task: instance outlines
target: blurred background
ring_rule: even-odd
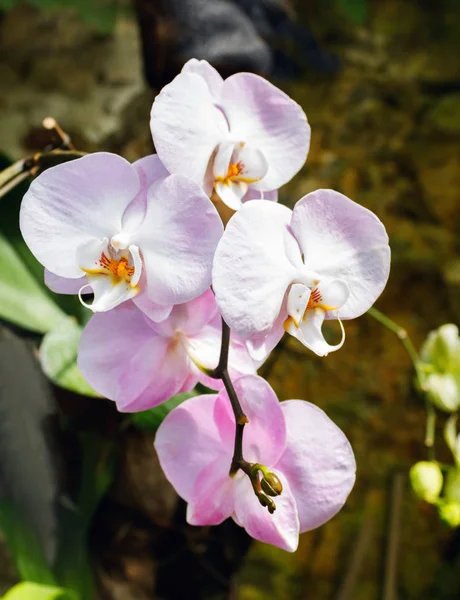
[[[343,429],[354,447],[358,466],[357,483],[342,513],[318,530],[302,535],[298,552],[292,555],[251,540],[231,521],[214,528],[193,528],[185,525],[185,507],[162,475],[151,445],[163,412],[133,416],[117,414],[113,403],[95,396],[82,379],[75,362],[79,333],[88,316],[74,299],[54,296],[43,287],[43,272],[22,243],[17,222],[19,203],[29,181],[25,178],[0,199],[0,528],[0,594],[22,579],[75,591],[64,598],[87,600],[224,600],[452,600],[460,598],[460,532],[441,523],[435,508],[414,498],[406,476],[411,465],[425,458],[425,407],[414,388],[414,368],[398,337],[367,315],[346,324],[347,340],[343,349],[321,360],[292,339],[286,340],[261,369],[281,399],[301,398],[315,402]],[[388,229],[393,256],[390,282],[375,306],[406,329],[418,349],[429,331],[446,322],[460,322],[460,3],[456,0],[174,0],[0,0],[0,168],[52,145],[52,133],[41,126],[43,118],[53,116],[80,151],[108,150],[134,160],[153,151],[148,122],[152,99],[190,57],[207,58],[225,75],[244,69],[264,74],[301,104],[312,126],[312,145],[306,166],[280,193],[280,201],[291,206],[304,194],[321,187],[333,187],[377,213]],[[19,600],[57,598],[28,587]],[[436,450],[439,460],[452,460],[440,436]]]

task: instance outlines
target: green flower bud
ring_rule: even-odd
[[[455,468],[450,468],[447,474],[445,489],[443,495],[447,501],[452,502],[458,503],[460,506],[460,471]]]
[[[421,461],[412,466],[410,470],[410,480],[414,493],[421,499],[429,503],[433,504],[437,502],[443,485],[443,478],[442,473],[437,463],[433,462]]]
[[[261,487],[264,492],[269,496],[275,497],[281,494],[283,490],[281,482],[276,474],[271,472],[267,472],[262,478],[260,484],[261,482]]]
[[[437,373],[433,373],[424,377],[423,384],[423,388],[426,392],[430,401],[439,409],[450,413],[455,412],[460,406],[460,389],[459,385],[460,381],[452,375],[448,373],[443,374]]]
[[[420,355],[423,362],[433,365],[436,371],[443,373],[454,368],[460,356],[460,341],[458,327],[453,324],[445,324],[434,331],[430,332],[425,342],[422,347]]]
[[[438,507],[438,512],[441,519],[444,522],[450,527],[454,528],[460,526],[460,503],[454,502],[442,502]]]

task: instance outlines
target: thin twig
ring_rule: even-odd
[[[21,173],[9,181],[4,185],[0,189],[0,199],[4,197],[8,193],[23,182],[30,176],[30,172],[24,171],[26,172]],[[3,173],[0,173],[0,177],[1,175]]]
[[[0,188],[2,188],[11,182],[15,178],[19,175],[23,173],[24,169],[24,165],[25,161],[22,159],[10,165],[4,169],[0,173]]]

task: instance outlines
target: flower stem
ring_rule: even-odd
[[[395,334],[401,342],[412,361],[415,370],[418,377],[419,367],[419,356],[406,330],[393,321],[383,313],[371,306],[367,313],[385,327]]]
[[[230,400],[236,423],[235,432],[234,452],[230,469],[230,475],[234,475],[238,470],[247,464],[243,457],[243,451],[242,447],[244,426],[249,421],[243,411],[236,392],[232,383],[228,370],[228,361],[230,341],[230,329],[222,318],[222,338],[219,362],[216,368],[207,374],[216,379],[222,379]]]
[[[424,388],[420,366],[420,359],[417,351],[406,330],[374,307],[371,307],[367,313],[385,327],[396,335],[405,349],[411,360],[415,371],[418,389],[423,392]],[[427,417],[425,432],[425,438],[424,443],[427,448],[431,461],[433,458],[433,451],[435,435],[436,411],[424,393],[424,398]]]

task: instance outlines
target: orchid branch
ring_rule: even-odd
[[[246,462],[243,457],[243,451],[242,447],[244,427],[248,420],[242,408],[228,372],[228,362],[230,342],[230,328],[222,318],[222,335],[221,348],[219,362],[216,368],[209,372],[209,376],[216,379],[222,379],[230,400],[235,417],[236,425],[234,451],[230,471],[230,475],[234,475]]]
[[[229,473],[231,477],[241,469],[249,478],[255,494],[262,506],[266,507],[271,514],[277,509],[272,497],[282,494],[282,485],[276,474],[269,471],[264,465],[257,463],[250,463],[244,459],[242,446],[244,427],[249,421],[242,408],[228,371],[228,363],[230,343],[230,328],[222,318],[222,336],[220,356],[217,367],[213,370],[208,372],[209,376],[216,379],[222,379],[230,400],[235,419],[235,431],[234,450]]]

